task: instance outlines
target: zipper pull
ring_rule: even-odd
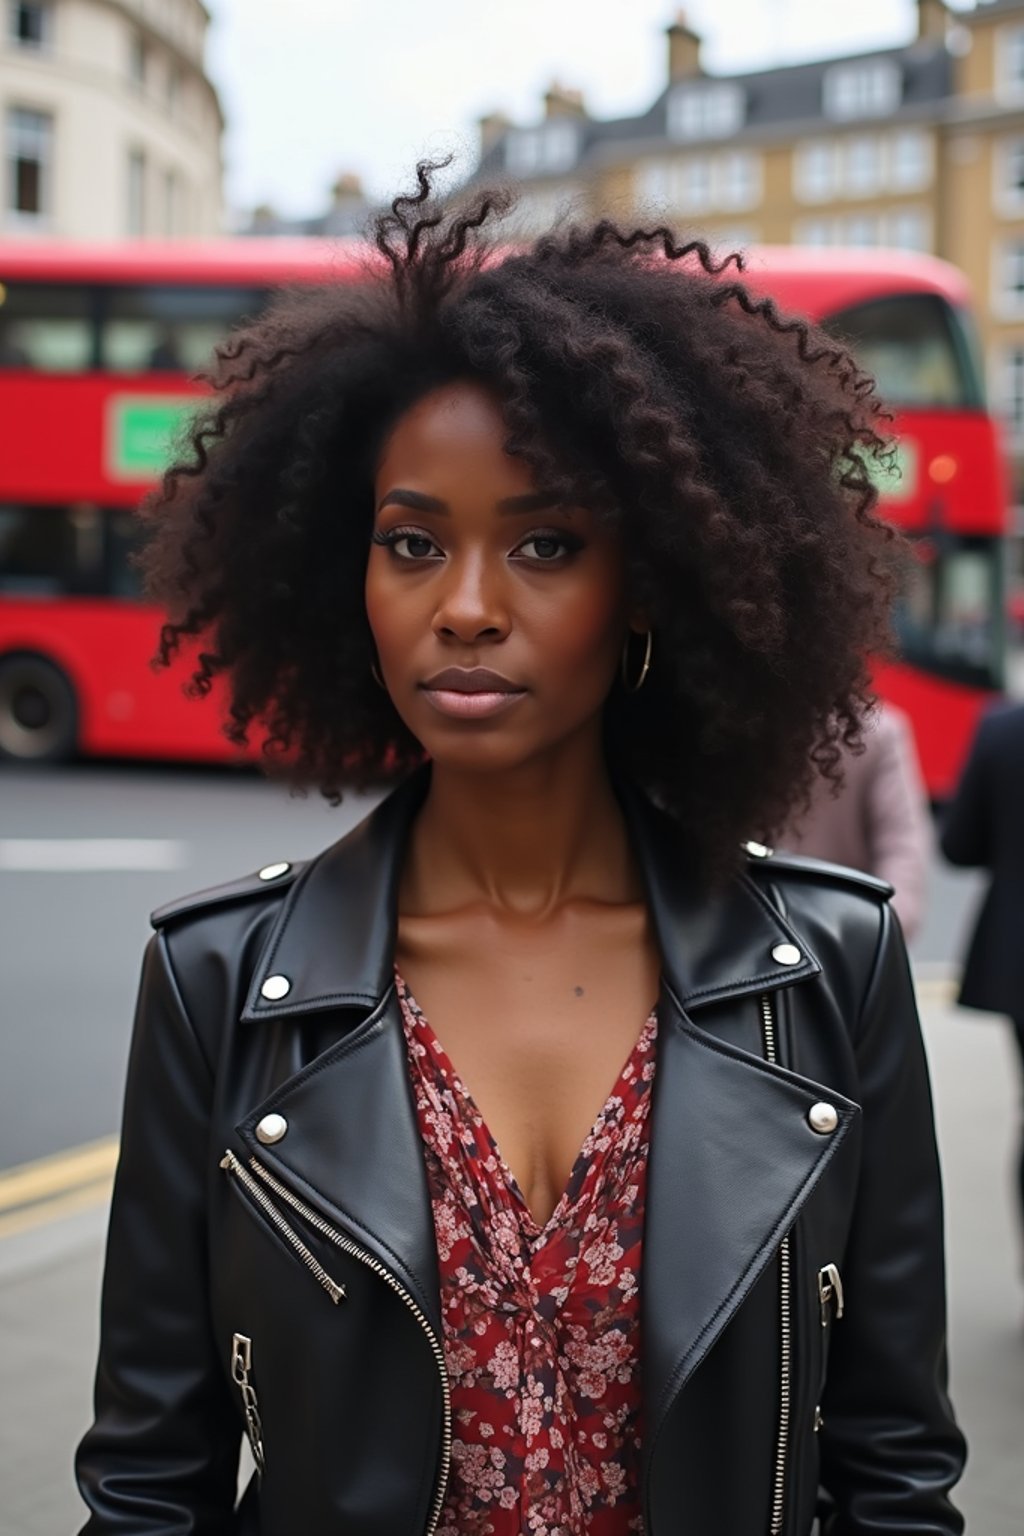
[[[231,1375],[241,1394],[245,1418],[246,1433],[250,1444],[258,1481],[262,1481],[265,1468],[262,1425],[255,1392],[250,1379],[252,1355],[252,1340],[247,1336],[235,1332],[232,1339],[231,1362]]]
[[[819,1300],[821,1312],[821,1327],[827,1329],[830,1319],[830,1309],[834,1308],[834,1318],[836,1322],[842,1318],[844,1311],[844,1291],[839,1269],[835,1264],[829,1263],[819,1270],[817,1280]]]

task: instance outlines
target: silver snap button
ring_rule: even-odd
[[[803,958],[801,952],[795,945],[788,943],[781,943],[773,947],[771,953],[774,960],[779,964],[786,966],[791,966],[799,964]]]
[[[277,1113],[271,1113],[261,1118],[256,1127],[256,1135],[258,1140],[265,1145],[276,1143],[284,1137],[288,1128],[288,1123],[284,1116]]]
[[[283,975],[273,975],[266,978],[262,984],[260,990],[261,996],[268,1000],[275,1001],[284,998],[291,989],[291,981]]]
[[[747,841],[743,846],[749,856],[760,859],[765,859],[772,856],[773,850],[768,846],[756,841]]]
[[[820,1102],[813,1105],[809,1111],[807,1117],[810,1126],[817,1134],[826,1135],[835,1131],[839,1122],[838,1112],[832,1104],[825,1102]]]
[[[280,878],[290,871],[291,867],[290,862],[280,862],[266,865],[258,871],[258,880],[265,882],[269,882]]]

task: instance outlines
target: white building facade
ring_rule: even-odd
[[[202,0],[0,0],[0,124],[4,163],[0,236],[96,240],[136,237],[193,237],[219,234],[222,227],[222,113],[217,93],[204,68],[205,39],[210,17]]]

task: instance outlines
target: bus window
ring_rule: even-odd
[[[911,559],[905,572],[902,595],[896,610],[896,630],[903,659],[925,671],[965,685],[994,689],[1003,688],[1003,581],[999,540],[980,536],[961,536],[938,531],[911,541]]]
[[[0,597],[106,597],[136,599],[140,596],[140,581],[131,558],[139,544],[140,530],[132,514],[124,509],[104,510],[88,503],[71,506],[33,506],[2,504],[0,508]]]
[[[864,369],[875,379],[880,396],[888,405],[904,407],[980,408],[983,403],[979,371],[975,365],[967,332],[945,301],[933,294],[906,294],[873,301],[832,315],[823,322],[825,329],[849,346]]]
[[[134,563],[134,557],[142,544],[142,527],[132,511],[121,509],[109,513],[105,526],[106,540],[105,554],[106,576],[106,591],[111,597],[137,600],[142,597],[141,576]]]
[[[115,372],[145,372],[156,371],[193,373],[207,364],[214,346],[225,334],[245,318],[255,315],[263,305],[263,294],[258,290],[232,287],[144,286],[108,290],[105,295],[102,334],[102,365]]]
[[[48,372],[78,372],[94,365],[94,321],[91,295],[87,288],[41,284],[5,284],[0,281],[0,368],[27,368]]]

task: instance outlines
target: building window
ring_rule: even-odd
[[[1015,25],[999,28],[996,34],[995,67],[996,93],[1002,100],[1017,100],[1024,96],[1024,26]]]
[[[696,154],[649,162],[640,169],[637,185],[637,199],[641,204],[692,217],[716,211],[739,211],[756,207],[762,199],[762,163],[760,155],[744,151],[726,151],[716,155]]]
[[[839,166],[836,143],[830,140],[807,141],[797,146],[794,161],[794,192],[800,200],[808,202],[830,201],[838,194]]]
[[[745,94],[740,86],[730,83],[711,85],[688,85],[677,88],[669,95],[667,103],[667,131],[670,138],[688,140],[730,137],[743,125],[745,109]]]
[[[931,242],[931,226],[927,210],[908,208],[884,213],[858,213],[800,220],[794,224],[792,237],[795,244],[818,247],[837,246],[859,248],[886,246],[918,251],[929,251]]]
[[[844,145],[843,162],[843,188],[847,196],[853,197],[872,196],[881,190],[884,177],[882,142],[878,136],[864,135],[848,139]]]
[[[534,129],[512,130],[506,138],[505,151],[506,167],[514,176],[525,176],[561,173],[572,167],[577,158],[579,142],[578,124],[568,120],[549,122]]]
[[[140,87],[144,87],[147,81],[148,69],[148,49],[145,41],[140,33],[132,33],[129,50],[129,77],[134,84]]]
[[[793,227],[792,238],[793,244],[819,248],[835,244],[835,220],[826,218],[798,220]]]
[[[174,236],[180,233],[180,184],[178,174],[175,169],[169,169],[164,172],[163,181],[163,233],[167,236]]]
[[[857,248],[872,248],[884,244],[883,225],[882,219],[877,215],[863,214],[850,216],[843,222],[840,243]]]
[[[714,160],[712,202],[716,208],[724,210],[742,210],[755,207],[760,203],[762,195],[762,169],[760,157],[748,152],[737,151],[719,154]]]
[[[129,151],[127,170],[127,231],[130,236],[143,236],[146,232],[146,157],[144,151],[138,148],[133,148]]]
[[[166,80],[166,100],[169,113],[173,116],[177,115],[180,103],[182,79],[180,70],[177,66],[172,64],[168,69]]]
[[[995,408],[1003,419],[1013,446],[1018,449],[1024,444],[1024,344],[1014,344],[999,351],[996,355],[992,381]]]
[[[823,110],[827,116],[842,120],[869,117],[888,116],[899,107],[902,83],[900,67],[891,59],[833,66],[825,72],[823,84]]]
[[[894,210],[886,215],[883,222],[884,237],[883,243],[898,249],[922,252],[930,252],[932,245],[931,221],[927,210],[919,208],[905,208]]]
[[[997,210],[1009,216],[1019,215],[1024,209],[1024,137],[1005,138],[996,144],[993,159],[994,182],[993,193]]]
[[[927,187],[931,182],[933,173],[932,156],[932,140],[929,134],[919,130],[911,129],[896,132],[891,135],[888,142],[888,184],[893,191],[916,191]]]
[[[997,317],[1003,319],[1018,319],[1024,317],[1024,238],[1018,237],[997,243],[993,250],[992,281],[992,310]]]
[[[8,0],[8,33],[11,40],[21,46],[29,48],[45,48],[52,42],[53,6],[40,0]]]
[[[532,187],[518,199],[511,217],[512,227],[521,236],[535,236],[545,233],[567,217],[578,211],[582,193],[579,187],[571,184]]]
[[[53,145],[53,118],[48,114],[28,109],[14,107],[7,111],[7,210],[10,215],[27,220],[45,219],[50,210]]]

